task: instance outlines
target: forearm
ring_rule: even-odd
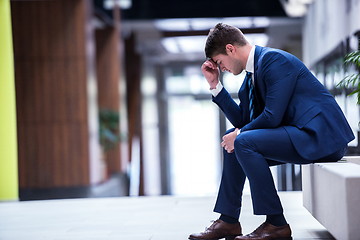
[[[213,102],[217,104],[224,114],[228,120],[232,123],[234,127],[241,128],[244,124],[244,118],[243,114],[242,107],[237,104],[232,98],[225,88],[222,88],[222,89],[216,97],[213,96]]]

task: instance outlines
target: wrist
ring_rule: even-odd
[[[223,87],[220,81],[219,81],[213,89],[211,85],[210,90],[213,96],[215,97],[219,94]]]
[[[215,81],[217,82],[213,81],[210,85],[209,83],[210,89],[211,90],[212,90],[216,89],[219,83],[219,81]]]

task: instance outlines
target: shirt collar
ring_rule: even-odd
[[[254,73],[254,66],[255,50],[255,45],[253,46],[252,47],[248,57],[245,70],[248,72]]]

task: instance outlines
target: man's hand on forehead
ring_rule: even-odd
[[[209,62],[209,65],[208,66],[214,69],[219,67],[219,65],[211,58],[207,58],[207,61],[205,62]]]

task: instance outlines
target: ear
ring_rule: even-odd
[[[236,49],[234,46],[235,45],[229,44],[228,44],[225,46],[227,55],[231,55],[235,53]]]

